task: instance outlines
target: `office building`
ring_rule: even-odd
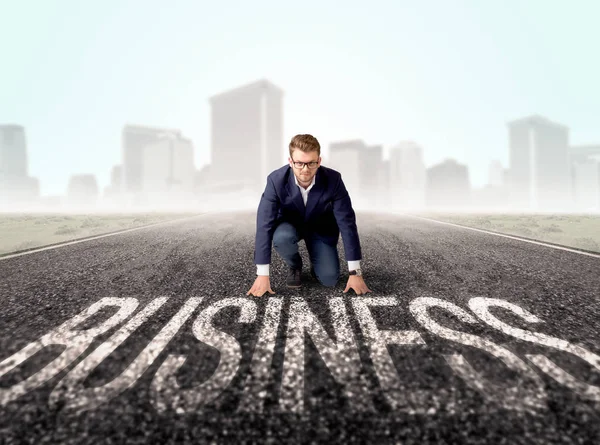
[[[211,161],[210,174],[206,181],[212,191],[237,189],[250,189],[262,193],[266,184],[266,178],[269,173],[285,164],[287,148],[283,141],[283,90],[267,80],[263,79],[215,95],[209,98],[211,112]]]
[[[558,211],[568,209],[571,199],[571,177],[568,148],[569,144],[569,131],[566,126],[553,122],[541,116],[536,115],[508,122],[509,140],[510,174],[510,194],[511,205],[517,208],[526,209],[534,211]]]
[[[389,184],[390,206],[393,210],[422,209],[425,205],[426,177],[426,170],[423,158],[423,152],[422,147],[411,141],[403,141],[391,147],[389,156],[390,176]]]

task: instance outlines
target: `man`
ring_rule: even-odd
[[[341,231],[349,272],[349,278],[344,293],[351,288],[359,295],[371,292],[364,281],[360,267],[361,251],[355,217],[350,198],[339,172],[321,165],[320,145],[316,138],[308,134],[300,134],[293,137],[289,145],[289,164],[274,171],[267,178],[267,184],[258,206],[254,258],[257,269],[257,277],[247,295],[261,296],[266,292],[274,293],[270,287],[269,266],[271,259],[271,244],[289,267],[287,279],[287,287],[301,287],[302,259],[298,251],[298,241],[304,239],[312,265],[310,274],[322,284],[331,287],[336,286],[340,273],[340,265],[337,248],[339,236]]]

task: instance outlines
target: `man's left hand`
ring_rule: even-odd
[[[342,292],[346,293],[350,288],[354,289],[355,293],[358,295],[366,294],[368,292],[372,292],[367,286],[362,277],[363,276],[350,275],[345,290]]]

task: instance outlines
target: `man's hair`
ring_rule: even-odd
[[[320,145],[317,139],[313,136],[309,134],[298,134],[293,137],[290,142],[289,147],[290,157],[292,157],[293,150],[297,149],[306,153],[314,151],[320,156]]]

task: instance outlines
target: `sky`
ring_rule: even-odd
[[[389,148],[401,141],[413,141],[422,146],[427,167],[451,157],[468,165],[471,185],[476,188],[487,184],[489,163],[496,159],[508,167],[508,122],[535,113],[569,127],[570,144],[600,144],[600,60],[598,56],[600,1],[512,0],[329,1],[233,1],[19,0],[0,0],[0,123],[25,126],[30,175],[39,178],[42,196],[65,194],[70,175],[94,173],[102,190],[110,182],[110,169],[122,161],[121,134],[124,124],[135,124],[179,129],[193,141],[197,169],[210,162],[210,96],[264,78],[283,89],[284,125],[282,157],[293,134],[311,133],[322,145],[323,165],[327,165],[328,143],[358,137],[370,145],[382,144],[386,158]]]

